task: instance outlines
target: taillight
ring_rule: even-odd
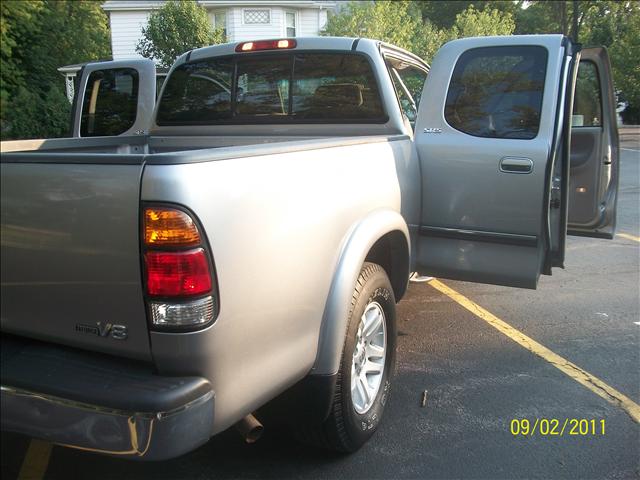
[[[238,44],[235,49],[236,52],[246,52],[266,50],[287,49],[294,49],[297,45],[296,40],[290,39],[277,39],[275,40],[260,40],[245,42]]]
[[[164,208],[146,208],[144,214],[144,241],[147,246],[188,246],[199,245],[201,241],[199,233],[193,219],[184,211]]]
[[[208,260],[203,248],[185,252],[146,252],[145,257],[147,276],[147,291],[149,295],[168,297],[201,295],[211,291],[212,285]]]
[[[212,322],[217,314],[218,305],[211,260],[206,245],[195,221],[188,213],[180,209],[161,206],[144,208],[142,232],[144,256],[145,283],[151,323],[153,327],[191,329],[204,326]]]

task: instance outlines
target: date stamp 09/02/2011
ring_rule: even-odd
[[[513,436],[584,436],[605,436],[605,419],[583,419],[573,418],[557,419],[537,418],[530,420],[526,418],[519,419],[515,418],[510,421],[510,431]]]

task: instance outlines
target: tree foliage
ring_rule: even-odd
[[[422,16],[423,21],[431,23],[440,29],[451,29],[457,21],[457,17],[472,6],[476,11],[493,10],[497,10],[502,13],[509,13],[513,16],[518,8],[516,3],[510,0],[483,0],[479,1],[459,0],[425,0],[416,2]]]
[[[633,1],[624,1],[558,1],[552,2],[538,1],[520,2],[525,8],[518,8],[516,19],[516,33],[564,33],[583,45],[602,45],[608,47],[613,71],[615,89],[619,92],[620,99],[630,104],[623,114],[624,122],[640,123],[640,66],[638,59],[640,52],[640,3]]]
[[[341,12],[330,17],[324,34],[335,36],[367,37],[382,40],[407,49],[429,61],[441,45],[452,39],[463,36],[508,35],[513,32],[515,25],[511,13],[502,10],[487,8],[483,3],[481,8],[475,9],[473,2],[449,2],[379,1],[377,2],[351,2],[342,8]],[[439,12],[436,21],[432,21],[426,16],[430,11]],[[442,13],[446,4],[450,4],[446,17]],[[450,25],[450,11],[456,12]],[[431,8],[431,4],[438,4],[439,9]],[[498,2],[486,2],[489,4]]]
[[[539,0],[495,1],[444,0],[440,1],[387,1],[351,2],[341,8],[338,13],[330,17],[325,34],[330,35],[374,38],[383,40],[407,49],[417,54],[429,62],[442,44],[451,39],[471,36],[551,33],[562,33],[585,45],[603,45],[609,48],[616,89],[620,92],[620,97],[629,103],[626,120],[640,123],[640,51],[640,2],[628,0],[620,1],[587,0],[575,1],[549,1]]]
[[[192,0],[170,0],[150,15],[147,26],[142,29],[142,37],[135,50],[146,58],[151,58],[156,60],[166,67],[172,65],[176,58],[183,53],[195,48],[225,42],[224,36],[221,29],[213,29],[205,9]]]
[[[24,138],[64,136],[68,134],[70,107],[63,90],[63,78],[56,69],[60,66],[110,57],[110,47],[108,18],[97,1],[51,0],[5,0],[0,3],[0,50],[2,65],[0,72],[0,119],[2,138]]]
[[[458,38],[480,36],[511,35],[515,29],[515,23],[511,13],[506,13],[496,9],[490,9],[486,8],[478,10],[472,5],[456,16],[456,20],[452,28],[453,31],[452,36]]]
[[[406,49],[410,49],[414,47],[416,39],[421,33],[422,23],[412,2],[406,1],[384,2],[351,2],[344,8],[343,12],[330,17],[325,31],[325,35],[338,36],[365,37],[379,39]]]

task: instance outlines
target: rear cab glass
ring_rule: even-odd
[[[382,104],[379,87],[369,60],[361,54],[351,53],[280,52],[212,58],[178,66],[167,80],[158,108],[157,125],[200,125],[266,123],[386,123],[388,119]]]

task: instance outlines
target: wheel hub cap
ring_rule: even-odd
[[[386,352],[386,324],[383,308],[376,302],[370,302],[366,307],[361,317],[356,336],[356,341],[352,360],[351,383],[351,396],[354,409],[360,414],[364,414],[371,408],[378,394],[382,381]]]

